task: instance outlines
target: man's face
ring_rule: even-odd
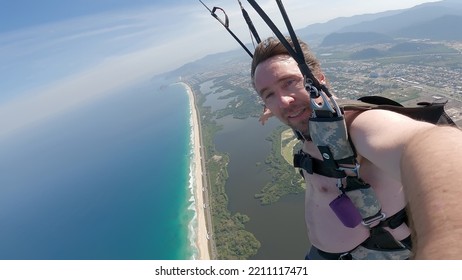
[[[256,68],[254,78],[254,82],[256,90],[268,109],[280,120],[294,129],[306,134],[308,133],[308,121],[311,114],[309,94],[305,90],[303,77],[294,59],[288,55],[279,55],[268,59],[259,64]]]

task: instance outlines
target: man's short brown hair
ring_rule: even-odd
[[[256,67],[261,63],[266,60],[272,57],[279,55],[290,55],[286,48],[278,39],[273,37],[270,37],[258,44],[255,50],[252,62],[251,69],[251,76],[253,86]],[[307,44],[299,40],[300,45],[306,62],[315,77],[318,77],[322,73],[319,62],[309,48]],[[290,37],[286,37],[286,39],[290,44],[293,48],[293,43]]]

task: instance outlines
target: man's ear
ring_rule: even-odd
[[[324,74],[322,73],[320,73],[317,78],[318,78],[318,81],[322,84],[326,84],[326,78]]]

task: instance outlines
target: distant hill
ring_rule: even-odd
[[[386,36],[390,37],[387,39],[402,37],[417,39],[448,40],[462,40],[462,33],[459,29],[462,24],[462,1],[451,0],[439,1],[441,2],[425,3],[409,9],[389,12],[338,19],[322,24],[312,25],[305,28],[303,32],[307,32],[307,29],[316,27],[316,30],[323,31],[331,31],[331,34],[326,34],[319,46],[330,46],[346,44],[363,43],[369,43],[374,41],[374,35],[380,42],[380,38],[378,34],[382,34],[382,40],[386,40]],[[363,34],[366,38],[360,39],[359,34]]]
[[[404,42],[406,43],[401,43],[394,46],[389,49],[388,52],[393,53],[400,53],[415,52],[429,50],[435,47],[429,44],[414,42]]]
[[[462,1],[447,0],[438,2],[422,4],[393,15],[389,15],[374,19],[343,27],[336,32],[342,33],[355,32],[372,32],[381,33],[393,37],[405,37],[419,39],[452,40],[460,40],[462,37],[462,32],[459,31],[462,21]]]
[[[354,53],[349,57],[352,59],[359,59],[357,60],[366,59],[370,59],[382,57],[386,54],[382,51],[378,50],[374,48],[367,48],[362,50],[361,50]]]
[[[462,26],[462,15],[445,15],[440,17],[423,23],[410,26],[402,29],[394,33],[395,36],[414,38],[430,39],[435,40],[462,40],[462,32],[459,27]]]
[[[375,48],[366,48],[362,50],[357,51],[350,55],[350,58],[359,60],[364,59],[370,59],[388,57],[395,57],[401,55],[405,55],[418,53],[422,54],[427,53],[450,53],[454,51],[454,50],[440,44],[427,43],[423,42],[404,42],[402,43],[398,43],[389,48],[385,50],[379,50]]]
[[[383,34],[372,32],[349,32],[345,33],[332,33],[325,37],[321,45],[323,47],[327,47],[331,46],[349,44],[347,45],[358,44],[375,44],[391,42],[394,41],[392,37]]]
[[[433,3],[427,3],[405,10],[400,13],[394,15],[381,17],[373,20],[366,21],[353,25],[346,26],[337,32],[376,32],[386,34],[393,34],[404,28],[411,26],[415,26],[415,27],[446,15],[462,15],[462,2],[444,1]]]
[[[425,3],[409,9],[397,10],[378,13],[337,18],[324,23],[313,24],[296,31],[297,35],[312,46],[332,46],[358,44],[368,44],[390,42],[399,38],[443,40],[457,40],[462,41],[462,33],[459,29],[462,24],[462,0],[445,0],[440,2]],[[169,77],[177,77],[191,72],[206,71],[211,64],[224,64],[234,61],[243,60],[248,61],[248,57],[241,48],[228,52],[210,55],[191,63],[186,64],[178,69],[165,74]],[[424,50],[428,46],[420,45],[401,45],[397,40],[397,45],[393,48],[386,51],[381,51],[370,48],[355,53],[352,58],[357,59],[373,58],[406,52],[406,48]]]
[[[392,11],[388,11],[379,13],[371,14],[358,15],[349,17],[342,17],[333,19],[324,23],[320,23],[312,24],[298,30],[297,31],[298,36],[306,40],[311,42],[313,39],[322,38],[331,33],[337,32],[346,26],[354,25],[363,22],[367,21],[371,21],[379,18],[384,17],[395,15],[404,11],[402,10],[396,10]]]
[[[180,67],[172,71],[164,73],[157,75],[166,79],[175,78],[182,76],[200,72],[202,71],[204,72],[209,71],[211,65],[219,65],[217,64],[226,65],[231,65],[239,61],[249,61],[249,57],[242,48],[230,51],[212,54],[206,56],[202,58],[192,62],[187,63]]]

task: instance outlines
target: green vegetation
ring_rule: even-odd
[[[287,129],[281,133],[281,154],[288,164],[292,165],[293,163],[293,156],[295,149],[300,142],[294,135],[292,129]]]
[[[294,140],[293,134],[290,129],[287,131],[287,126],[281,126],[273,132],[267,140],[272,142],[272,150],[265,161],[268,171],[272,176],[272,180],[263,187],[260,193],[256,194],[255,198],[259,199],[262,205],[268,205],[277,201],[283,196],[287,194],[296,194],[304,191],[304,185],[302,177],[297,172],[292,165],[292,158],[294,147],[299,141]],[[216,119],[231,115],[235,118],[244,119],[253,116],[259,116],[261,112],[261,107],[257,96],[250,87],[236,86],[232,84],[224,77],[214,79],[213,91],[231,91],[219,99],[230,99],[226,107],[214,112]],[[211,139],[211,144],[206,145],[208,151],[214,151],[213,142]],[[226,180],[223,182],[213,182],[213,184],[223,184],[223,190],[218,190],[225,195],[224,185]],[[209,125],[215,122],[211,120],[212,113],[208,110],[209,118]],[[226,171],[214,170],[218,173]],[[201,110],[206,110],[210,108],[204,108]],[[224,202],[220,199],[219,203]],[[262,163],[256,163],[257,165]],[[229,217],[224,218],[229,219]]]
[[[215,80],[213,91],[231,91],[220,99],[230,99],[226,108],[212,112],[210,107],[203,106],[207,96],[200,92],[198,87],[194,88],[196,95],[197,104],[201,118],[202,138],[206,153],[206,166],[210,190],[210,205],[213,227],[213,237],[215,244],[217,259],[247,259],[256,254],[261,245],[252,233],[245,230],[245,225],[250,219],[247,215],[240,213],[231,213],[228,209],[228,199],[225,189],[225,185],[228,177],[227,168],[229,161],[229,155],[216,151],[214,143],[214,137],[217,132],[222,129],[212,117],[219,118],[231,115],[235,118],[247,118],[251,116],[258,116],[261,112],[261,106],[256,95],[251,88],[245,88],[231,85],[226,78],[221,77]],[[296,143],[290,128],[287,132],[287,126],[281,126],[273,132],[267,140],[272,142],[272,151],[265,162],[273,179],[262,189],[261,193],[254,196],[264,205],[273,203],[286,194],[300,193],[304,191],[302,178],[295,170],[291,164],[293,150]]]
[[[233,214],[228,211],[228,198],[225,191],[225,185],[228,177],[227,168],[229,161],[229,155],[216,151],[213,139],[215,135],[221,128],[212,118],[213,116],[210,107],[206,107],[202,106],[205,101],[205,96],[201,94],[198,88],[195,88],[198,109],[199,109],[201,120],[202,140],[206,150],[206,166],[210,191],[210,205],[212,217],[213,231],[213,238],[216,250],[216,259],[247,259],[256,254],[261,245],[252,233],[245,230],[245,225],[250,219],[249,217],[240,213]]]
[[[268,205],[276,202],[283,196],[289,194],[297,194],[304,191],[304,186],[303,179],[291,164],[291,159],[288,163],[287,158],[288,149],[294,149],[294,143],[293,138],[284,137],[287,133],[287,126],[281,126],[276,129],[273,132],[267,139],[267,140],[272,142],[272,151],[265,161],[265,163],[268,167],[268,171],[272,176],[271,182],[269,182],[265,185],[260,193],[255,195],[255,198],[260,200],[262,205]],[[286,154],[285,158],[283,154]]]
[[[245,119],[250,116],[255,117],[259,116],[262,107],[258,103],[258,97],[253,90],[253,89],[234,86],[228,83],[226,87],[227,90],[231,90],[232,92],[224,96],[220,97],[220,99],[226,99],[233,98],[227,105],[225,109],[217,110],[215,113],[217,119],[230,115],[237,119]]]
[[[247,259],[256,253],[261,245],[252,233],[245,230],[245,224],[251,219],[246,215],[239,213],[231,213],[228,209],[228,199],[225,189],[226,181],[228,177],[227,168],[229,161],[229,155],[216,151],[214,144],[214,136],[221,128],[213,118],[220,118],[231,115],[235,118],[244,119],[253,116],[259,116],[262,109],[257,96],[250,86],[237,86],[229,82],[229,77],[225,75],[214,80],[214,85],[211,89],[216,93],[222,91],[230,92],[219,98],[229,100],[225,108],[212,112],[210,107],[203,106],[207,93],[201,93],[197,87],[195,89],[199,111],[201,116],[202,136],[203,144],[206,149],[206,165],[211,194],[210,199],[213,228],[213,237],[215,244],[217,259]],[[296,194],[304,191],[304,184],[302,178],[292,165],[293,152],[298,141],[294,138],[292,131],[285,126],[280,126],[266,139],[272,142],[272,150],[264,163],[267,167],[268,172],[272,175],[272,180],[263,187],[260,193],[256,194],[255,198],[259,199],[262,205],[268,205],[276,202],[286,194]],[[257,165],[263,164],[256,162]]]

